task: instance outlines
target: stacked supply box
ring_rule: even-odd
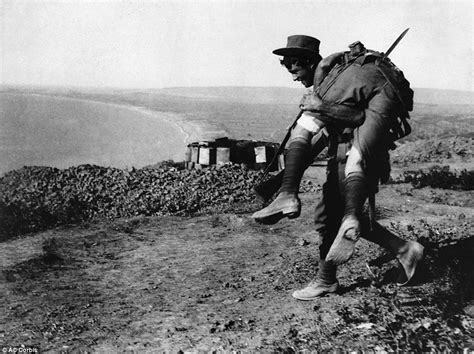
[[[243,164],[250,168],[258,170],[265,169],[272,160],[274,155],[278,149],[279,144],[271,142],[248,140],[238,140],[226,138],[220,138],[213,141],[209,141],[195,142],[188,145],[185,156],[186,168],[191,169],[201,169],[215,164],[220,165],[228,163],[232,163]],[[272,163],[271,171],[275,171],[279,169],[279,158]]]

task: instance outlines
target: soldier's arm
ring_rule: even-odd
[[[300,104],[300,108],[310,115],[313,115],[326,124],[331,124],[344,127],[354,128],[360,126],[364,122],[365,118],[364,110],[359,109],[348,105],[327,102],[322,100],[316,93],[310,95],[308,94],[304,96]]]

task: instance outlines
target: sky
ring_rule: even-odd
[[[405,28],[411,29],[390,56],[415,88],[435,88],[474,91],[473,21],[474,1],[355,0],[309,1],[184,1],[22,1],[0,0],[0,81],[4,84],[87,87],[148,88],[195,86],[272,86],[299,87],[279,64],[278,57],[272,54],[272,50],[286,46],[287,36],[295,34],[308,34],[321,40],[320,51],[323,56],[348,49],[350,43],[359,40],[369,49],[385,51]]]

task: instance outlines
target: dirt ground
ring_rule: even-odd
[[[0,315],[0,344],[35,346],[46,352],[82,350],[102,352],[129,351],[276,351],[291,352],[305,350],[373,350],[377,351],[410,350],[420,351],[473,348],[473,257],[474,193],[430,189],[415,189],[407,184],[393,184],[382,187],[377,199],[379,222],[406,239],[417,239],[427,247],[425,260],[412,286],[398,287],[393,283],[398,270],[395,260],[384,260],[385,251],[362,239],[358,244],[356,255],[338,271],[338,277],[342,287],[339,293],[309,302],[300,302],[291,297],[292,291],[305,285],[316,274],[318,238],[313,228],[312,213],[320,192],[302,193],[303,213],[297,220],[284,220],[273,226],[258,225],[251,218],[251,213],[259,208],[257,204],[236,206],[236,212],[188,217],[142,217],[66,226],[0,243],[2,266]],[[306,176],[317,187],[325,174],[321,168],[312,167]]]

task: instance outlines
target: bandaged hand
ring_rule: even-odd
[[[299,108],[304,111],[319,112],[320,108],[320,107],[323,103],[323,102],[319,95],[313,92],[307,92],[302,98],[300,102]]]

